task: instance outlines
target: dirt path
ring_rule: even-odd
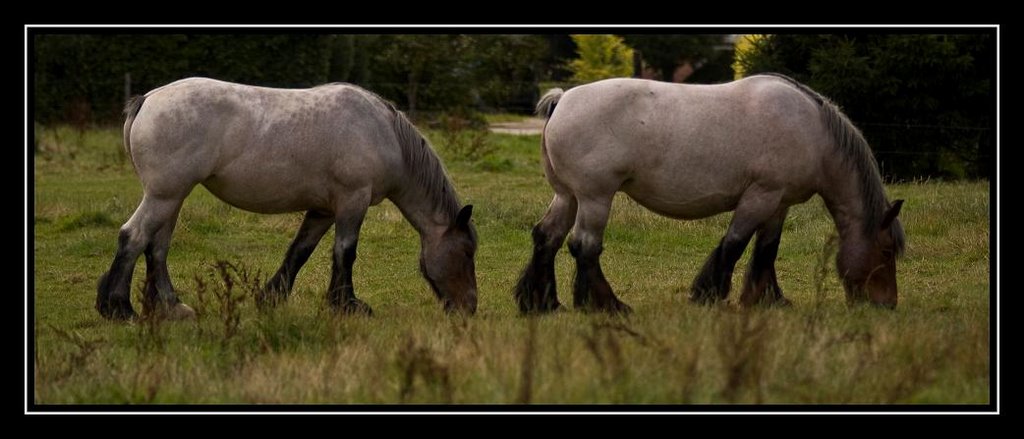
[[[517,122],[506,122],[492,123],[489,127],[490,131],[497,133],[520,135],[536,135],[540,134],[544,126],[545,120],[541,118],[531,117]]]

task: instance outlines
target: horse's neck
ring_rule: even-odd
[[[431,203],[429,197],[412,188],[411,188],[389,198],[397,206],[407,220],[419,234],[422,240],[439,236],[450,226],[452,219],[442,206],[436,206]]]
[[[867,210],[863,204],[863,198],[860,193],[859,178],[855,172],[851,172],[847,169],[838,169],[829,173],[833,177],[832,181],[825,184],[820,193],[830,214],[835,222],[842,246],[865,239],[863,229],[866,219],[864,214]]]

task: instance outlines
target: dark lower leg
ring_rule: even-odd
[[[346,245],[341,250],[340,255],[336,252],[334,261],[332,278],[328,292],[328,303],[333,309],[346,313],[372,314],[371,308],[355,296],[352,277],[352,270],[356,257],[356,241],[352,241],[350,245]]]
[[[176,220],[184,198],[192,187],[188,187],[177,196],[159,197],[144,195],[142,202],[125,225],[120,230],[118,240],[118,249],[109,271],[102,276],[99,281],[96,307],[103,317],[115,319],[127,319],[136,316],[130,301],[131,282],[137,258],[145,249],[147,254],[147,280],[143,300],[163,301],[167,303],[177,303],[166,267],[166,253]]]
[[[631,313],[631,308],[619,300],[613,292],[602,271],[599,258],[603,248],[599,245],[585,245],[575,239],[569,242],[570,253],[576,259],[577,265],[574,287],[574,307],[586,311],[602,311],[610,313]]]
[[[731,287],[731,279],[735,265],[742,254],[751,236],[735,236],[730,232],[720,243],[706,261],[701,271],[693,283],[690,300],[702,304],[710,304],[727,298]]]
[[[100,277],[97,288],[97,295],[96,308],[102,316],[109,319],[124,320],[133,318],[137,315],[131,305],[130,296],[130,289],[136,260],[140,252],[132,245],[130,232],[123,230],[119,233],[118,242],[118,249],[109,270]]]
[[[334,310],[349,314],[353,313],[371,315],[372,311],[371,307],[355,297],[352,276],[352,272],[355,261],[359,230],[363,219],[364,210],[361,214],[346,218],[336,220],[336,232],[332,270],[332,277],[329,287],[327,297],[328,303]]]
[[[260,306],[277,304],[286,299],[293,287],[298,271],[306,263],[322,237],[334,222],[332,216],[312,211],[307,211],[299,230],[288,249],[281,265],[274,275],[270,278],[264,288],[257,296],[257,302]]]
[[[743,306],[764,305],[770,305],[782,306],[789,305],[789,301],[783,296],[781,288],[778,284],[774,263],[776,259],[779,245],[778,235],[768,237],[764,231],[758,234],[758,238],[755,244],[755,250],[747,272],[740,301]]]
[[[151,244],[145,252],[146,260],[146,279],[143,300],[143,312],[146,313],[159,307],[167,307],[175,305],[180,302],[174,291],[170,278],[166,263],[166,255],[155,254]]]
[[[557,293],[554,262],[557,253],[564,240],[564,235],[551,237],[543,231],[539,223],[533,230],[532,234],[534,245],[533,254],[530,261],[523,271],[515,289],[515,296],[521,313],[548,312],[558,309],[561,305],[557,297]]]
[[[576,218],[578,207],[575,197],[563,194],[556,194],[543,218],[532,230],[533,254],[530,261],[523,270],[514,291],[515,298],[521,313],[546,312],[554,311],[561,306],[557,297],[557,286],[554,264],[556,256]]]

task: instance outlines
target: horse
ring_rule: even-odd
[[[603,80],[565,90],[553,88],[537,104],[537,114],[547,118],[540,143],[545,175],[555,194],[543,218],[532,228],[533,252],[513,292],[521,314],[558,310],[554,260],[570,229],[574,230],[567,247],[577,263],[572,301],[578,310],[628,314],[632,309],[617,298],[600,268],[604,232],[615,193],[621,191],[647,209],[672,219],[689,220],[735,211],[727,230],[691,285],[689,300],[699,304],[712,304],[728,298],[734,266],[755,233],[756,241],[739,300],[741,306],[789,305],[776,279],[775,262],[787,209],[819,193],[837,227],[840,241],[837,257],[838,270],[849,302],[867,302],[891,308],[897,306],[896,258],[904,252],[905,238],[898,216],[904,200],[888,203],[875,159],[865,138],[834,103],[800,82],[779,74],[766,74],[717,85],[691,85],[622,78]]]
[[[326,299],[332,309],[341,313],[373,314],[369,306],[354,295],[352,276],[360,228],[369,207],[390,199],[420,235],[420,270],[445,310],[474,314],[478,302],[474,258],[478,240],[471,220],[472,204],[462,207],[444,168],[431,146],[402,112],[376,94],[351,84],[335,83],[307,89],[278,89],[244,85],[205,78],[186,78],[158,88],[128,102],[123,132],[124,147],[145,192],[139,206],[119,231],[117,250],[109,270],[100,277],[95,307],[104,318],[122,320],[136,317],[128,294],[137,257],[145,253],[146,273],[142,312],[156,311],[172,318],[191,318],[195,312],[178,299],[167,270],[167,252],[182,202],[199,183],[221,200],[239,209],[266,214],[305,211],[304,219],[280,266],[256,297],[261,308],[287,299],[298,273],[330,226],[335,225],[332,272]]]

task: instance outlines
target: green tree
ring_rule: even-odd
[[[633,50],[625,45],[622,38],[614,35],[571,35],[577,46],[578,58],[570,62],[569,68],[573,73],[572,80],[580,83],[591,82],[603,79],[617,77],[629,77],[633,75]]]
[[[638,52],[645,62],[656,70],[660,80],[671,81],[674,71],[678,66],[688,62],[695,68],[694,72],[685,82],[714,83],[727,81],[733,78],[732,64],[733,56],[731,48],[725,40],[725,35],[716,34],[700,35],[653,35],[631,34],[623,36],[625,43],[632,47]]]
[[[528,113],[532,113],[534,105],[539,98],[538,83],[545,71],[543,61],[548,56],[549,44],[544,37],[537,35],[493,35],[486,34],[471,36],[473,46],[470,64],[474,74],[474,96],[478,99],[477,103],[481,108]]]
[[[114,122],[120,120],[123,106],[126,74],[130,74],[131,92],[137,94],[188,76],[204,76],[256,85],[283,87],[304,87],[326,82],[330,63],[329,35],[180,35],[125,35],[53,34],[38,33],[33,35],[32,45],[35,95],[33,113],[35,120],[44,123],[61,121],[92,122]]]
[[[470,90],[472,74],[467,63],[467,54],[471,52],[471,39],[464,35],[382,35],[371,49],[375,54],[371,60],[373,73],[370,83],[373,89],[387,96],[395,98],[413,115],[422,108],[419,102],[423,101],[430,110],[467,106],[471,101]]]
[[[775,35],[752,42],[754,47],[738,60],[748,74],[770,71],[787,74],[834,100],[863,132],[873,148],[884,174],[899,178],[930,176],[953,178],[986,176],[990,174],[995,142],[995,38],[991,33],[956,35],[888,35],[866,34],[828,35]]]

